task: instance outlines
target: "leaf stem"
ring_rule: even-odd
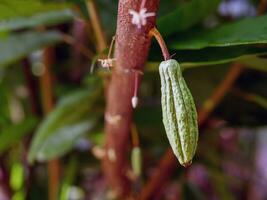
[[[159,31],[158,31],[155,27],[151,29],[149,33],[150,36],[154,36],[157,41],[159,44],[162,51],[163,56],[165,61],[170,59],[170,55],[168,49],[164,40]]]

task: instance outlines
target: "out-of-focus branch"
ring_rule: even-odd
[[[73,46],[81,53],[86,57],[91,60],[94,56],[94,53],[89,49],[85,46],[83,44],[77,43],[76,42],[75,37],[74,39],[71,35],[65,34],[62,35],[62,40],[66,43]]]
[[[236,79],[238,78],[243,69],[242,64],[236,63],[234,63],[231,68],[227,75],[226,75],[224,79],[221,83],[215,90],[211,97],[209,98],[205,101],[203,106],[199,112],[198,117],[198,122],[201,127],[207,120],[211,113],[217,105],[218,105],[225,95],[231,88]]]
[[[263,15],[266,11],[267,4],[267,0],[261,0],[258,6],[257,13],[258,11],[258,15]]]
[[[53,108],[53,95],[52,88],[53,88],[52,84],[51,67],[53,63],[53,49],[51,48],[47,48],[44,50],[43,61],[43,62],[45,66],[45,70],[44,74],[40,77],[39,82],[40,80],[40,87],[42,103],[42,106],[44,114],[47,115]],[[57,200],[58,196],[58,192],[60,176],[60,165],[59,160],[51,160],[53,161],[49,161],[48,165],[49,183],[49,187],[48,185],[49,191],[49,200]]]
[[[42,105],[43,111],[45,115],[49,114],[50,112],[53,108],[54,101],[53,100],[52,83],[51,66],[53,62],[53,49],[49,47],[50,48],[46,48],[43,53],[43,62],[45,66],[44,74],[40,77],[39,82],[40,80],[40,89],[42,101]]]
[[[87,9],[90,17],[90,21],[92,25],[92,27],[94,31],[97,42],[97,50],[98,52],[102,52],[107,46],[107,44],[106,40],[105,35],[101,26],[100,18],[95,4],[94,0],[87,0]]]

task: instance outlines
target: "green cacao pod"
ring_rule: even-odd
[[[163,122],[168,139],[174,153],[178,159],[181,165],[185,166],[189,166],[191,163],[196,150],[198,138],[198,133],[197,114],[196,109],[193,98],[190,92],[182,75],[182,72],[178,62],[173,59],[161,62],[159,69],[161,81],[162,105]]]

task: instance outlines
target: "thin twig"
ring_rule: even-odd
[[[52,82],[51,71],[51,67],[53,60],[52,49],[47,47],[44,51],[43,60],[45,66],[45,70],[44,74],[40,77],[39,82],[40,80],[40,86],[42,101],[42,107],[45,115],[47,115],[53,108],[53,96],[52,87],[53,89]],[[60,165],[59,160],[55,159],[56,160],[49,161],[48,165],[49,183],[49,200],[57,200],[57,196],[58,192],[60,175]]]
[[[258,15],[263,15],[266,11],[267,4],[267,0],[261,0],[258,6],[258,7],[257,11]]]
[[[114,45],[116,38],[116,36],[113,36],[112,39],[109,49],[108,55],[108,59],[111,59],[111,56]]]
[[[91,24],[92,22],[92,27],[94,31],[97,42],[97,46],[98,52],[102,52],[107,46],[107,44],[104,32],[101,26],[100,18],[95,4],[94,0],[87,0],[87,4],[86,2],[88,12],[89,14]]]
[[[203,123],[207,120],[211,113],[217,105],[218,105],[225,95],[231,88],[236,79],[238,78],[241,73],[243,69],[242,64],[236,63],[234,63],[231,68],[227,75],[225,77],[221,84],[217,87],[211,97],[208,98],[204,103],[201,110],[199,112],[198,117],[198,121],[200,125],[205,124]]]
[[[70,35],[66,34],[62,34],[62,40],[66,43],[73,46],[76,46],[77,50],[78,50],[86,57],[90,60],[92,60],[94,56],[94,53],[92,51],[82,44],[78,43],[78,44],[76,43],[75,38],[74,38]]]

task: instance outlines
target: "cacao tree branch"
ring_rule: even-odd
[[[128,148],[130,131],[132,120],[132,108],[131,101],[134,91],[134,75],[133,71],[142,71],[146,61],[151,41],[151,37],[149,37],[149,32],[155,25],[156,18],[155,16],[147,18],[147,22],[146,25],[139,28],[135,25],[131,23],[132,18],[129,12],[130,9],[138,11],[140,8],[141,1],[131,0],[119,0],[118,13],[115,51],[116,65],[113,71],[107,94],[107,103],[105,115],[106,122],[105,125],[106,138],[105,145],[106,154],[103,160],[103,169],[110,185],[119,196],[126,196],[129,192],[129,181],[126,175],[127,165],[127,161],[126,157]],[[159,4],[159,0],[151,0],[144,2],[148,12],[156,12]]]

